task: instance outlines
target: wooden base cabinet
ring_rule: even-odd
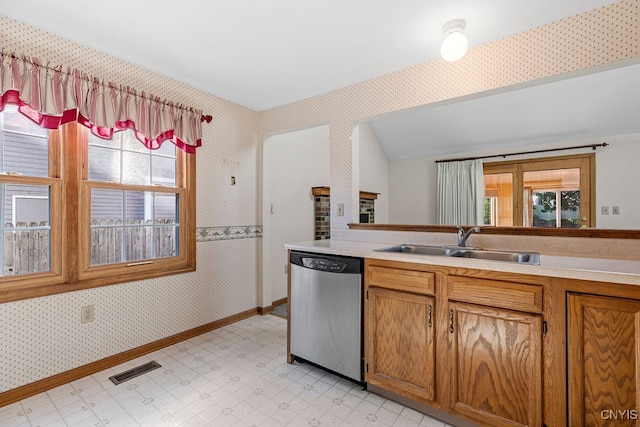
[[[365,381],[372,384],[423,403],[430,403],[436,400],[435,334],[436,330],[435,291],[436,273],[412,264],[377,261],[373,263],[369,260],[365,260],[365,287],[366,291],[365,314]]]
[[[589,295],[570,293],[568,297],[568,330],[567,347],[568,351],[569,407],[569,425],[574,426],[640,426],[640,367],[640,300]]]
[[[521,277],[531,283],[523,283],[495,279],[496,274],[482,277],[469,277],[458,275],[449,275],[447,279],[447,292],[449,300],[449,322],[450,346],[452,350],[451,385],[451,407],[457,412],[492,426],[542,426],[542,400],[542,337],[543,285],[530,278]]]
[[[542,426],[542,317],[538,315],[518,312],[465,303],[451,302],[449,306],[449,330],[453,352],[451,384],[452,396],[451,406],[455,411],[493,426]]]
[[[367,307],[366,320],[367,324],[366,347],[367,358],[365,372],[367,382],[421,401],[434,401],[435,394],[434,297],[375,287],[369,287],[367,294]]]
[[[366,259],[365,264],[365,288],[367,292],[365,307],[365,381],[376,386],[444,412],[487,426],[552,426],[557,427],[640,426],[640,286],[426,265],[414,263]]]
[[[542,426],[542,334],[543,287],[539,279],[522,277],[523,282],[509,281],[520,277],[509,275],[486,274],[473,271],[466,277],[466,271],[458,269],[455,275],[441,269],[429,271],[427,266],[389,261],[365,260],[366,307],[365,312],[365,381],[371,384],[446,412],[488,426]]]

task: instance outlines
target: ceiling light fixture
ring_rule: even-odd
[[[463,32],[466,24],[465,20],[459,19],[455,19],[448,22],[444,25],[442,30],[445,37],[441,45],[441,55],[443,59],[449,62],[457,61],[463,57],[468,47],[468,41]]]

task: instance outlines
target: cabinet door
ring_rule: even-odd
[[[569,417],[571,426],[599,426],[603,425],[632,426],[638,425],[638,410],[640,410],[640,398],[638,390],[640,379],[638,364],[640,357],[640,301],[624,299],[574,294],[568,296],[568,342]]]
[[[365,357],[366,365],[365,380],[370,383],[404,395],[408,394],[421,400],[433,401],[435,397],[434,376],[435,372],[434,361],[435,357],[434,346],[434,297],[380,288],[370,287],[367,296],[367,317],[366,322],[367,336]]]
[[[542,400],[541,351],[542,321],[541,316],[463,303],[449,303],[449,329],[453,351],[452,364],[452,407],[458,412],[494,426],[540,426],[542,422]]]

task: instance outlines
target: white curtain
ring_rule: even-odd
[[[437,213],[437,223],[443,225],[483,225],[483,205],[484,193],[482,160],[478,159],[454,162],[444,162],[438,163]]]

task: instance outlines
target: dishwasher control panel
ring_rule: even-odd
[[[347,264],[329,260],[317,258],[302,258],[303,266],[309,268],[316,270],[334,272],[342,272],[346,268]]]
[[[352,274],[361,274],[363,269],[362,265],[363,263],[361,258],[326,255],[326,254],[311,253],[292,251],[290,254],[290,260],[292,265],[297,265],[308,269],[333,273]]]

